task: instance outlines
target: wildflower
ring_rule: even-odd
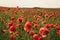
[[[15,40],[16,36],[17,35],[11,35],[9,36],[10,40]]]
[[[19,23],[24,21],[24,18],[23,17],[19,17],[21,18],[17,18],[19,19],[17,20]]]
[[[11,20],[14,21],[15,19],[15,17],[12,17]]]
[[[46,37],[48,35],[49,31],[47,28],[43,27],[39,29],[39,33],[40,33],[42,37]]]
[[[36,33],[34,31],[30,31],[29,33],[30,35],[34,35]]]
[[[25,25],[24,24],[24,29],[27,33],[28,32],[30,31],[32,26],[31,22],[27,21]]]
[[[15,32],[15,35],[18,36],[19,32]]]
[[[38,40],[39,36],[38,34],[34,34],[33,37],[34,40]]]
[[[6,30],[1,31],[4,33],[5,33],[8,31]]]
[[[8,28],[9,28],[13,25],[13,21],[10,21],[8,24]]]
[[[34,26],[34,28],[37,28],[38,26],[39,25],[35,23]]]
[[[43,21],[42,24],[46,24],[46,21]]]
[[[56,26],[53,24],[48,24],[44,27],[49,28],[54,28]]]
[[[49,17],[48,16],[48,14],[45,14],[45,18]]]
[[[44,38],[43,37],[39,37],[38,40],[44,40]]]
[[[16,26],[12,25],[14,26],[12,26],[9,28],[11,32],[15,32],[16,30]]]
[[[58,26],[56,31],[59,36],[60,36],[60,26]]]
[[[21,24],[16,24],[16,27],[19,27],[20,25]]]

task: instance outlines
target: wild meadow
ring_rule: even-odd
[[[19,8],[18,6],[15,8],[1,7],[0,8],[0,40],[60,40],[60,9],[53,9],[39,8]]]

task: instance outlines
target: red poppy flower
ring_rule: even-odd
[[[9,28],[11,32],[15,32],[16,30],[16,26],[12,25],[14,26],[12,26]]]
[[[19,17],[17,21],[19,22],[23,22],[24,20],[24,18],[22,16],[20,19]]]
[[[6,30],[1,31],[4,33],[5,33],[8,31]]]
[[[42,37],[46,37],[48,35],[49,31],[47,28],[43,27],[39,29],[39,33],[40,33]]]
[[[46,24],[46,21],[43,21],[42,24]]]
[[[58,26],[56,31],[59,36],[60,36],[60,26]]]
[[[30,31],[29,33],[30,35],[34,35],[36,33],[34,31]]]
[[[8,29],[9,28],[13,25],[13,21],[10,21],[8,25]]]
[[[24,24],[24,29],[27,33],[28,32],[30,31],[32,26],[31,22],[27,21],[25,25]]]
[[[33,40],[38,40],[39,36],[38,34],[34,34],[33,36]]]
[[[21,24],[16,24],[16,27],[19,27],[20,25]]]
[[[43,37],[39,37],[38,40],[44,40],[44,38]]]
[[[14,21],[15,19],[15,17],[12,17],[11,20]]]
[[[9,36],[10,40],[15,40],[16,36],[15,35],[11,35]]]
[[[30,14],[35,14],[36,12],[36,10],[30,10]]]
[[[38,26],[39,25],[35,23],[34,26],[34,28],[37,28]]]
[[[19,32],[15,32],[15,35],[18,36]]]
[[[53,24],[48,24],[44,27],[49,28],[54,28],[56,26]]]

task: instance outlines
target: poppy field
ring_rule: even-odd
[[[40,8],[19,8],[18,6],[15,8],[1,7],[0,8],[0,40],[60,40],[60,9],[54,9]]]

